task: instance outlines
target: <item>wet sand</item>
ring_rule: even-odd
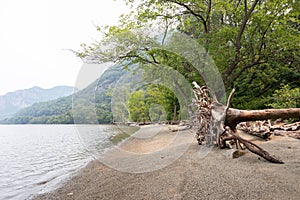
[[[59,188],[53,192],[36,196],[35,199],[120,199],[225,199],[299,199],[300,191],[300,141],[289,137],[273,136],[272,141],[259,141],[252,138],[259,145],[285,162],[285,164],[272,164],[249,152],[243,156],[232,160],[232,150],[221,150],[214,148],[203,158],[203,152],[190,131],[180,131],[181,135],[177,136],[178,140],[174,139],[177,133],[170,131],[168,127],[159,130],[159,134],[151,135],[151,127],[148,126],[133,137],[127,140],[118,147],[116,151],[107,152],[104,158],[105,165],[98,160],[93,161]],[[172,157],[176,152],[185,150],[187,146],[185,153],[178,158]],[[135,160],[136,156],[141,156],[140,163]],[[160,169],[152,171],[157,165]],[[110,167],[115,165],[118,169]],[[125,154],[119,153],[119,149]],[[169,149],[165,153],[164,149]]]

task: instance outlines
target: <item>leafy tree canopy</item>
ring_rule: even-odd
[[[186,34],[198,42],[213,59],[221,74],[227,90],[235,86],[237,90],[233,105],[239,108],[262,108],[267,106],[266,99],[273,95],[274,91],[280,89],[282,84],[285,85],[289,84],[291,90],[300,86],[300,33],[300,8],[299,1],[291,0],[276,0],[272,1],[260,0],[247,0],[243,1],[237,0],[207,0],[203,1],[195,0],[124,0],[129,4],[136,7],[136,12],[122,16],[119,26],[101,27],[97,29],[106,35],[103,40],[89,45],[83,44],[78,56],[89,62],[99,62],[112,61],[122,63],[143,63],[162,64],[170,66],[184,75],[190,81],[204,82],[202,78],[191,63],[180,56],[157,47],[159,45],[163,46],[170,32],[178,32]]]

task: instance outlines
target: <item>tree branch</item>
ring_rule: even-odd
[[[183,7],[190,13],[194,16],[198,18],[202,21],[205,31],[205,33],[208,33],[207,22],[202,15],[199,14],[194,11],[187,5],[181,2],[179,2],[175,0],[168,0],[168,1],[176,4]]]
[[[236,51],[238,55],[240,54],[241,42],[241,38],[243,34],[246,27],[246,25],[250,17],[256,6],[259,1],[260,0],[255,0],[251,7],[248,11],[249,12],[246,12],[245,16],[240,28],[239,32],[237,36],[236,43]],[[246,5],[247,1],[245,0],[245,6],[248,6]]]
[[[245,70],[254,66],[266,63],[265,61],[263,62],[259,62],[259,58],[257,61],[251,62],[251,63],[246,65],[240,69],[240,71],[233,76],[230,80],[231,81],[227,81],[227,86],[229,86],[242,74]]]
[[[225,73],[228,78],[234,70],[238,65],[238,64],[240,61],[240,55],[241,43],[241,39],[246,27],[247,23],[259,0],[255,0],[250,9],[245,14],[244,18],[238,33],[235,44],[236,48],[236,54],[235,59],[232,65],[227,69]],[[245,0],[244,4],[246,4],[248,2]],[[226,81],[227,79],[226,77]]]
[[[208,0],[208,2],[207,15],[205,20],[207,24],[207,34],[210,30],[210,19],[209,21],[210,17],[209,19],[210,16],[212,3],[211,0]]]
[[[225,109],[224,113],[225,112],[226,114],[230,106],[232,98],[235,92],[235,88],[233,88],[228,98],[227,103]]]

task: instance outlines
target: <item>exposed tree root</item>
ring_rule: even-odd
[[[236,130],[236,125],[241,122],[245,121],[262,120],[281,118],[300,117],[300,108],[284,109],[280,109],[258,110],[250,111],[233,109],[229,108],[231,100],[234,93],[234,89],[230,94],[226,106],[219,103],[213,91],[209,87],[205,86],[200,87],[196,82],[193,82],[194,86],[194,100],[193,100],[194,114],[191,120],[193,127],[196,132],[196,136],[199,144],[202,144],[205,140],[206,144],[212,145],[216,144],[220,148],[232,147],[232,144],[235,144],[237,149],[242,148],[246,148],[251,152],[260,156],[273,163],[283,164],[284,162],[272,156],[266,151],[257,145],[239,136]],[[292,129],[298,129],[299,124],[294,124],[293,126],[285,128]],[[273,128],[270,128],[264,131],[267,132]]]

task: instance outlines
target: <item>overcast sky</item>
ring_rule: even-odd
[[[129,8],[125,6],[124,2],[120,0],[115,1],[113,0],[0,0],[0,7],[0,95],[19,89],[23,89],[38,86],[45,88],[49,88],[58,85],[65,85],[74,86],[77,77],[82,65],[81,60],[77,58],[71,53],[63,49],[69,49],[80,50],[80,43],[88,43],[99,38],[99,34],[96,30],[93,24],[100,25],[117,24],[118,18],[120,14],[129,12]]]

